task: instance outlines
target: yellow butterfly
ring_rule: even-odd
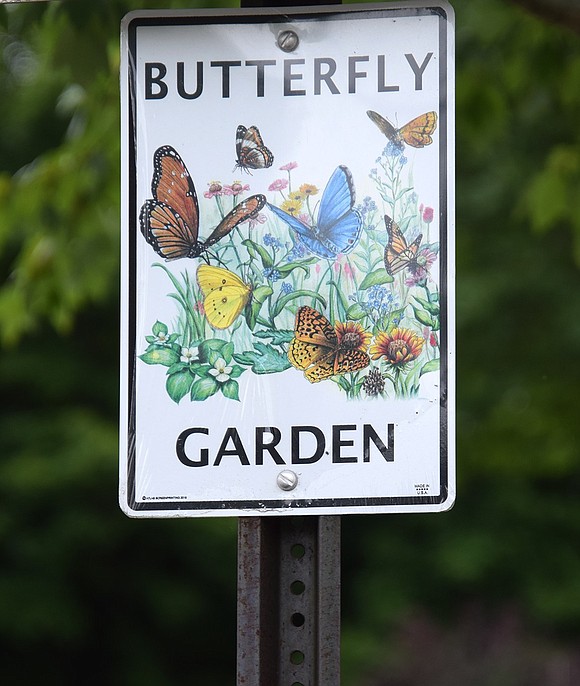
[[[318,311],[308,306],[301,306],[297,313],[295,323],[294,336],[288,349],[288,358],[294,367],[304,371],[306,379],[313,383],[338,375],[362,369],[370,364],[370,358],[365,352],[371,337],[356,322],[337,323],[335,327]]]
[[[234,273],[224,268],[203,264],[197,268],[197,278],[198,284],[204,296],[204,309],[206,317],[212,327],[219,329],[225,329],[231,326],[250,300],[252,288]]]
[[[398,129],[393,126],[386,118],[376,112],[370,110],[366,112],[370,118],[387,138],[395,145],[401,147],[405,143],[411,147],[420,148],[430,145],[433,141],[432,135],[436,128],[437,124],[437,115],[435,111],[430,111],[420,115]]]

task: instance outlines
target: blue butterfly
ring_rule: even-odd
[[[353,250],[360,237],[362,226],[362,218],[358,211],[353,208],[355,201],[355,191],[351,173],[347,167],[341,165],[335,170],[325,188],[321,199],[316,222],[312,227],[302,223],[299,219],[268,203],[268,207],[281,219],[285,222],[296,232],[298,240],[310,251],[321,257],[329,259],[335,258],[340,253],[348,253]]]

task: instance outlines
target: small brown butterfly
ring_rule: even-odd
[[[288,349],[288,359],[294,367],[303,371],[308,381],[315,383],[333,376],[355,371],[367,367],[371,360],[365,350],[371,337],[356,323],[350,322],[333,327],[326,317],[316,310],[308,306],[301,306],[297,313],[295,323],[294,336]]]
[[[410,121],[399,129],[395,128],[386,118],[376,112],[369,110],[367,114],[385,136],[395,145],[400,147],[405,143],[410,146],[416,148],[422,148],[434,142],[432,137],[437,125],[437,115],[435,111],[430,111],[420,115]]]
[[[238,125],[236,135],[236,152],[237,158],[235,168],[239,168],[250,173],[249,169],[259,169],[268,168],[272,166],[274,159],[272,152],[264,145],[263,140],[257,127],[253,126],[247,128],[242,125]]]
[[[262,195],[251,196],[234,207],[213,230],[206,240],[199,240],[199,210],[197,197],[194,185],[186,166],[177,152],[170,146],[161,146],[154,154],[154,171],[151,188],[153,199],[146,200],[141,209],[140,216],[141,231],[146,240],[160,256],[168,260],[198,257],[230,232],[239,224],[256,216],[266,203],[266,198]]]
[[[391,218],[385,214],[384,219],[388,235],[388,242],[384,254],[385,267],[388,274],[392,276],[398,272],[406,268],[413,270],[417,267],[417,255],[422,239],[421,233],[409,246],[398,224]]]

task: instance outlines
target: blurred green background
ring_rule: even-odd
[[[560,27],[507,0],[456,0],[457,92],[458,499],[455,508],[447,514],[343,517],[343,686],[571,686],[580,683],[580,115],[580,36],[566,19]],[[217,686],[234,683],[236,631],[236,520],[128,520],[117,507],[119,196],[119,23],[126,11],[138,8],[197,6],[192,1],[81,0],[0,7],[0,378],[3,408],[0,421],[0,683],[153,686],[190,683]],[[203,2],[202,6],[237,6],[232,2]]]

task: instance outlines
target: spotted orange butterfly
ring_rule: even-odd
[[[422,148],[434,142],[432,137],[437,125],[437,115],[435,111],[431,111],[424,113],[413,119],[399,129],[395,128],[386,118],[376,112],[369,110],[367,114],[385,136],[395,145],[400,147],[405,143],[410,146],[416,148]]]
[[[316,310],[308,306],[302,306],[297,312],[294,331],[294,337],[290,343],[288,354],[288,359],[294,367],[304,371],[305,376],[312,384],[339,374],[343,374],[364,368],[370,364],[370,357],[361,349],[361,343],[366,343],[366,336],[357,332],[344,332],[344,325],[341,326],[341,336],[337,331],[338,327],[333,327],[326,317]]]
[[[249,169],[259,169],[268,168],[272,166],[274,159],[272,152],[264,145],[263,140],[257,127],[253,126],[247,128],[242,125],[238,125],[236,135],[236,152],[237,158],[235,168],[239,168],[250,173]]]
[[[266,198],[262,195],[254,195],[241,202],[231,210],[213,230],[206,240],[199,240],[199,210],[197,197],[194,185],[186,166],[178,153],[170,146],[161,146],[154,154],[154,170],[151,188],[153,199],[146,200],[140,211],[140,223],[141,231],[146,240],[160,256],[168,260],[199,257],[222,238],[230,233],[237,225],[255,216],[265,206]]]
[[[388,273],[391,276],[406,268],[413,270],[417,267],[417,255],[422,239],[422,234],[419,234],[409,246],[398,224],[391,218],[385,214],[384,219],[388,235],[388,241],[384,255],[385,266]]]

